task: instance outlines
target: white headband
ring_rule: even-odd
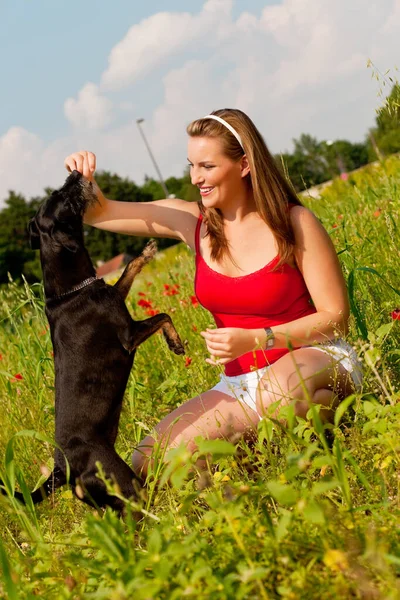
[[[221,117],[214,115],[207,115],[202,119],[213,119],[219,122],[227,128],[232,133],[239,143],[243,150],[244,152],[244,147],[240,136],[232,126],[223,119]]]

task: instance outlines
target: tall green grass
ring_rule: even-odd
[[[298,419],[286,408],[286,427],[271,416],[262,420],[255,438],[250,443],[198,440],[198,452],[192,457],[184,447],[176,449],[167,468],[157,459],[148,477],[147,488],[122,521],[110,510],[98,513],[74,499],[66,487],[41,505],[22,507],[11,498],[1,497],[0,594],[2,598],[144,599],[155,598],[287,598],[337,598],[394,599],[400,596],[399,490],[400,420],[400,321],[392,320],[391,312],[400,306],[399,208],[400,161],[394,157],[377,167],[368,167],[345,182],[337,179],[318,200],[306,199],[305,203],[317,214],[333,238],[348,283],[353,319],[349,339],[363,360],[365,379],[361,392],[345,400],[336,412],[333,443],[329,443],[315,410],[311,421]],[[215,384],[219,373],[205,363],[205,348],[199,332],[210,324],[210,316],[192,302],[193,258],[183,245],[169,249],[146,267],[127,301],[134,318],[145,318],[147,309],[138,305],[140,298],[150,301],[154,310],[170,312],[186,346],[187,358],[171,354],[160,334],[152,337],[138,351],[127,390],[117,446],[123,458],[129,462],[133,449],[160,419],[184,401]],[[42,289],[11,283],[0,292],[0,394],[2,425],[0,432],[1,456],[0,473],[10,494],[15,487],[26,491],[40,484],[52,467],[54,418],[52,349],[43,309]],[[209,467],[200,474],[193,465],[202,456]],[[129,513],[139,507],[144,519],[136,525]]]

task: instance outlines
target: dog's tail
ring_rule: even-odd
[[[53,471],[45,482],[38,489],[31,493],[31,499],[34,504],[40,503],[56,490],[66,484],[67,482],[65,473],[58,467],[55,467]],[[20,492],[15,492],[13,496],[25,505],[24,495]],[[7,495],[4,484],[0,479],[0,494]]]

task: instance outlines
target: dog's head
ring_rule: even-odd
[[[59,190],[55,190],[44,202],[40,207],[36,215],[29,221],[28,228],[31,249],[40,249],[42,241],[47,239],[48,245],[53,249],[59,249],[64,248],[75,253],[81,245],[82,233],[82,221],[85,209],[98,200],[93,189],[93,185],[77,171],[73,171]]]

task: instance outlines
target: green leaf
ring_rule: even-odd
[[[381,356],[381,352],[380,348],[379,348],[374,347],[367,350],[364,355],[365,362],[367,366],[371,367],[375,366],[378,361],[380,360]]]
[[[303,515],[306,520],[314,524],[321,525],[325,523],[325,518],[324,513],[320,505],[316,501],[310,500],[306,505],[303,510]]]
[[[162,540],[161,535],[158,529],[155,527],[151,532],[148,538],[148,542],[147,544],[148,550],[150,554],[159,554],[161,550],[162,544]]]
[[[349,274],[348,279],[348,288],[350,307],[355,319],[358,331],[364,340],[367,341],[368,339],[368,332],[364,317],[360,312],[357,305],[355,298],[355,270],[351,270]]]
[[[386,280],[376,269],[369,267],[357,267],[356,270],[358,271],[362,271],[374,274],[380,278],[384,283],[398,295],[400,296],[400,290],[399,290],[395,288],[389,283]]]
[[[382,342],[383,338],[385,338],[392,331],[394,324],[394,322],[390,322],[382,325],[376,330],[375,335],[377,336],[377,340],[378,342]]]
[[[183,485],[187,479],[191,468],[191,464],[187,464],[179,467],[174,470],[171,475],[170,480],[175,489],[181,489]]]
[[[285,536],[288,530],[288,528],[292,519],[293,513],[289,511],[285,510],[282,515],[279,521],[276,531],[276,538],[278,542],[282,540]]]
[[[236,454],[236,449],[235,445],[228,441],[219,439],[213,440],[207,440],[200,437],[195,439],[197,445],[198,451],[200,455],[211,454],[214,456],[227,456]]]
[[[392,554],[385,554],[385,557],[387,561],[393,564],[400,566],[400,557],[396,556]]]
[[[360,481],[369,492],[371,489],[371,487],[369,483],[364,474],[360,468],[357,462],[354,458],[350,452],[346,452],[346,459],[352,466],[357,476]]]
[[[283,484],[279,482],[275,481],[270,481],[267,485],[268,490],[275,500],[276,500],[281,504],[287,506],[291,506],[295,504],[299,496],[298,492],[292,485],[288,484]]]
[[[319,481],[314,483],[312,487],[310,492],[312,496],[316,496],[322,494],[324,494],[329,491],[338,487],[340,483],[335,479],[331,479],[333,480],[325,481]]]
[[[318,456],[314,458],[312,462],[312,466],[316,468],[321,468],[326,465],[331,465],[332,461],[331,456],[327,454],[323,454]]]
[[[368,418],[375,416],[377,409],[376,403],[375,403],[368,401],[364,401],[363,404],[363,410],[365,414]]]
[[[336,464],[334,465],[335,473],[339,482],[344,498],[349,508],[351,508],[352,504],[351,499],[351,495],[349,483],[345,467],[343,456],[340,443],[338,439],[336,438],[333,445],[333,453],[336,460]]]
[[[342,417],[347,410],[354,401],[356,397],[356,395],[352,394],[342,401],[337,408],[335,412],[334,421],[335,426],[338,426]]]
[[[5,589],[7,592],[7,598],[10,600],[18,600],[19,596],[17,587],[12,578],[12,573],[9,561],[2,543],[0,538],[0,562],[2,574],[2,578],[4,582]]]

